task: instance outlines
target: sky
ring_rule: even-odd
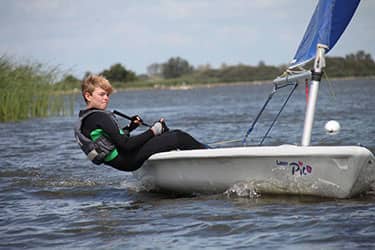
[[[237,64],[256,65],[261,61],[269,65],[288,64],[293,57],[318,0],[137,0],[0,0],[0,56],[7,56],[19,62],[37,62],[53,67],[57,66],[61,71],[72,74],[81,79],[86,71],[98,73],[116,63],[120,63],[128,69],[140,74],[146,73],[148,66],[154,63],[165,63],[169,58],[179,56],[195,67],[201,65],[210,64],[212,68],[219,68],[222,64],[233,65]],[[362,50],[375,57],[375,0],[362,0],[349,26],[337,44],[330,52],[329,56],[342,56]]]

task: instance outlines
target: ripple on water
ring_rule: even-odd
[[[202,249],[266,248],[289,249],[328,249],[355,248],[374,249],[375,232],[375,197],[374,193],[348,200],[337,200],[312,197],[258,195],[255,183],[240,183],[235,185],[224,194],[184,196],[146,192],[129,174],[107,167],[90,164],[74,142],[72,128],[76,117],[53,117],[6,124],[0,123],[0,141],[1,160],[0,165],[0,248],[9,249],[31,248],[60,249],[149,249]],[[166,113],[169,127],[186,130],[204,142],[210,142],[240,139],[261,107],[272,88],[271,84],[200,89],[181,91],[140,91],[116,93],[111,100],[116,109],[140,114],[144,119],[151,122]],[[336,88],[337,100],[335,104],[329,99],[319,101],[313,135],[314,142],[321,144],[353,145],[359,142],[374,151],[375,145],[372,136],[375,132],[373,126],[375,91],[373,82],[343,82]],[[266,140],[266,144],[272,145],[282,143],[294,144],[300,141],[305,100],[304,89],[298,89]],[[277,102],[266,111],[249,138],[249,144],[259,142],[273,117],[280,107]],[[323,126],[330,119],[338,120],[342,126],[341,132],[334,136],[326,135]]]

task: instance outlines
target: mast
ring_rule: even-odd
[[[325,66],[325,51],[328,47],[322,44],[318,44],[317,47],[316,56],[311,76],[311,82],[308,101],[305,116],[304,128],[303,132],[301,146],[309,146],[311,142],[311,138],[312,130],[314,119],[316,105],[321,77],[323,73],[323,69]]]
[[[311,142],[311,137],[319,86],[325,63],[325,54],[334,47],[348,25],[353,15],[359,4],[360,0],[347,0],[343,1],[331,0],[319,0],[309,24],[306,30],[302,40],[292,61],[288,68],[290,70],[306,64],[315,58],[314,66],[312,71],[304,71],[296,73],[287,70],[287,74],[277,78],[273,81],[275,84],[288,82],[292,81],[299,82],[305,79],[311,79],[310,91],[305,116],[304,127],[301,144],[303,146],[309,146]]]
[[[301,144],[303,146],[309,146],[311,142],[312,129],[313,127],[315,111],[318,95],[319,90],[319,86],[323,72],[323,68],[326,66],[325,61],[325,52],[328,47],[322,44],[318,44],[317,47],[313,70],[309,71],[304,71],[300,73],[294,75],[283,77],[277,77],[273,82],[276,84],[286,83],[292,81],[302,82],[306,79],[311,79],[309,95],[305,116],[304,127]]]

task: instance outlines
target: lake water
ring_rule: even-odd
[[[34,119],[17,123],[0,123],[0,237],[0,249],[167,249],[275,249],[332,249],[375,248],[375,196],[373,192],[348,200],[325,199],[313,197],[266,196],[261,194],[258,198],[231,196],[224,194],[211,195],[179,196],[146,192],[130,174],[107,167],[90,164],[74,142],[72,128],[76,117],[53,117],[42,119]],[[139,114],[145,121],[150,123],[162,116],[166,118],[169,127],[182,129],[187,131],[203,142],[211,143],[242,138],[272,89],[272,84],[255,85],[227,86],[186,90],[153,90],[120,92],[113,95],[110,106],[130,115]],[[362,144],[375,152],[375,80],[346,80],[321,85],[312,139],[314,144],[328,145],[333,144],[345,145]],[[264,145],[299,144],[301,139],[305,105],[305,86],[299,86],[266,140]],[[248,144],[257,144],[280,107],[281,102],[288,92],[283,88],[274,98],[248,140]],[[342,128],[338,135],[326,135],[323,124],[332,119],[339,121]],[[77,110],[85,105],[77,96]]]

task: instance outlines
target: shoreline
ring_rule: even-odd
[[[258,80],[254,81],[250,81],[230,82],[203,83],[189,83],[189,84],[182,82],[181,84],[169,85],[164,85],[159,83],[151,84],[147,86],[140,86],[138,87],[134,86],[118,88],[114,88],[114,92],[112,93],[127,91],[155,90],[188,90],[202,88],[211,88],[225,86],[238,86],[253,85],[272,84],[272,80]],[[329,81],[335,81],[339,80],[343,81],[350,80],[375,80],[375,76],[370,76],[368,77],[347,77],[325,78],[322,80]],[[79,94],[81,89],[75,88],[70,90],[57,91],[54,93],[58,95],[63,94]]]
[[[240,86],[251,85],[272,84],[272,80],[255,80],[257,81],[252,81],[230,82],[204,83],[191,83],[187,84],[183,82],[181,84],[177,84],[169,86],[164,85],[159,83],[153,84],[155,85],[145,86],[135,87],[135,86],[120,88],[115,88],[115,92],[129,91],[150,90],[187,90],[199,88],[209,88],[225,86]],[[342,77],[328,78],[324,78],[323,81],[352,80],[360,80],[364,79],[369,80],[375,80],[375,76],[369,76],[367,77]]]

